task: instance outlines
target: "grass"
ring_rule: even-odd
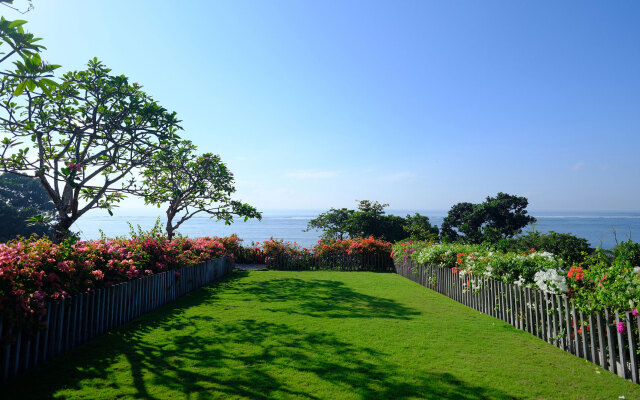
[[[396,275],[359,272],[300,272],[236,271],[230,278],[194,293],[72,351],[17,381],[0,388],[0,398],[89,398],[194,399],[227,398],[271,399],[285,398],[306,399],[556,399],[640,399],[640,387],[543,342],[500,321],[472,310]]]

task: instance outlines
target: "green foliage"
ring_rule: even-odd
[[[358,205],[358,209],[351,214],[347,223],[348,230],[351,237],[367,237],[372,236],[375,238],[391,240],[387,237],[392,236],[393,232],[389,232],[385,229],[394,223],[386,223],[384,208],[389,204],[381,204],[376,201],[372,202],[368,200],[361,200]]]
[[[219,155],[208,153],[200,155],[195,154],[196,146],[189,141],[175,141],[170,151],[156,152],[146,166],[142,174],[143,178],[143,187],[141,192],[147,204],[158,205],[167,204],[167,222],[166,229],[168,238],[172,239],[176,230],[183,223],[192,217],[200,213],[204,213],[230,224],[233,220],[234,215],[245,218],[261,218],[261,214],[252,206],[232,199],[231,194],[235,192],[233,175],[221,160]],[[177,216],[178,220],[173,222]]]
[[[640,244],[629,241],[619,244],[612,252],[597,248],[593,254],[586,259],[587,268],[580,268],[580,274],[569,281],[573,299],[580,310],[587,312],[602,310],[606,307],[612,310],[626,311],[640,308]]]
[[[48,195],[36,178],[32,178],[4,173],[0,175],[0,221],[2,221],[2,228],[0,232],[0,242],[6,242],[18,236],[28,237],[34,234],[48,236],[53,232],[47,225],[53,215],[55,208]]]
[[[517,237],[499,240],[494,247],[502,251],[522,252],[532,249],[549,252],[563,259],[569,265],[584,263],[586,257],[594,251],[586,239],[577,237],[567,233],[558,233],[553,231],[542,233],[535,231],[530,231]]]
[[[141,90],[141,86],[122,75],[114,75],[96,58],[89,62],[86,70],[70,72],[63,76],[61,84],[52,89],[50,94],[41,93],[28,85],[22,95],[16,97],[15,90],[1,91],[0,108],[2,112],[0,126],[4,131],[0,153],[0,168],[4,171],[38,177],[58,210],[53,239],[58,242],[67,237],[69,227],[81,216],[92,208],[106,209],[111,215],[114,206],[123,199],[125,192],[136,194],[132,173],[149,162],[153,154],[169,147],[179,126],[175,113],[169,112]],[[12,77],[4,77],[3,85],[17,85]]]
[[[308,222],[306,231],[313,230],[311,229],[323,230],[322,239],[325,240],[342,240],[349,236],[348,225],[349,218],[354,212],[354,210],[349,210],[345,208],[337,209],[331,208],[329,211],[322,213],[317,217]]]
[[[0,94],[11,93],[15,96],[19,96],[27,89],[33,93],[37,88],[48,95],[58,84],[49,78],[53,76],[53,71],[61,66],[43,62],[39,53],[46,48],[38,43],[41,39],[24,31],[23,26],[28,21],[20,20],[10,21],[0,16],[0,63],[10,59],[14,56],[18,58],[13,62],[15,70],[11,71],[0,71],[3,79],[0,83]]]
[[[407,214],[403,228],[406,234],[408,239],[416,241],[438,241],[439,231],[438,227],[431,224],[428,217],[416,213],[412,216]]]
[[[636,267],[640,266],[640,243],[633,242],[630,238],[628,241],[622,242],[615,247],[612,252],[613,259],[625,263],[629,263],[633,266]]]
[[[509,238],[522,232],[522,228],[536,221],[534,217],[527,215],[526,207],[529,201],[524,197],[520,197],[499,192],[496,197],[487,197],[484,203],[476,204],[466,202],[457,204],[453,206],[444,220],[441,228],[442,238],[446,241],[452,241],[461,240],[468,243],[478,243],[487,242],[494,243],[504,238]]]
[[[492,251],[482,244],[441,243],[419,242],[413,242],[410,247],[400,243],[394,246],[394,257],[399,261],[405,257],[410,257],[419,264],[428,264],[451,268],[462,277],[470,274],[476,277],[488,278],[531,285],[538,284],[535,278],[536,273],[553,270],[562,274],[564,263],[559,258],[548,252],[540,252],[528,250],[524,253],[520,252],[498,252]]]
[[[307,230],[314,229],[323,230],[322,240],[342,240],[346,238],[369,237],[392,242],[404,239],[408,237],[415,237],[419,239],[425,239],[432,238],[438,234],[438,229],[430,224],[428,217],[417,214],[405,218],[392,215],[386,215],[384,210],[389,204],[381,204],[376,201],[363,200],[358,202],[358,210],[352,210],[344,208],[338,209],[331,208],[328,212],[323,213],[308,223]]]

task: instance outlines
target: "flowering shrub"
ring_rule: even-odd
[[[264,253],[267,258],[284,255],[299,255],[306,254],[310,252],[310,250],[302,247],[296,242],[289,242],[282,239],[275,239],[272,237],[264,242],[263,241],[262,249]]]
[[[537,287],[546,292],[558,294],[564,293],[568,291],[567,280],[563,273],[554,268],[550,269],[536,272],[534,276],[534,282]]]
[[[414,252],[419,248],[423,247],[426,245],[430,245],[433,243],[430,241],[416,241],[408,240],[410,241],[401,242],[394,244],[392,248],[391,257],[395,259],[398,258],[409,259]]]
[[[313,254],[319,257],[342,254],[352,255],[361,254],[378,255],[376,254],[390,255],[392,246],[390,242],[375,239],[372,237],[367,238],[351,238],[344,240],[335,240],[319,241],[313,248]]]
[[[264,257],[264,262],[271,267],[279,268],[334,269],[347,264],[367,268],[380,269],[383,264],[385,270],[391,270],[393,266],[390,258],[392,243],[370,237],[368,238],[352,238],[344,240],[326,240],[320,241],[312,248],[303,248],[295,242],[287,242],[281,239],[271,238],[263,243],[261,249],[256,247],[252,250],[244,248],[248,252],[253,252],[257,254],[261,251]]]
[[[580,311],[588,312],[606,309],[621,311],[632,311],[636,315],[640,306],[640,245],[627,240],[610,251],[599,249],[585,259],[584,264],[566,265],[563,260],[548,252],[541,252],[534,249],[519,253],[513,252],[495,252],[482,245],[442,244],[435,244],[427,242],[407,242],[395,244],[393,250],[394,260],[399,261],[409,258],[419,264],[428,264],[449,268],[459,277],[466,289],[474,289],[482,287],[482,279],[489,278],[539,289],[546,292],[567,295]]]
[[[572,298],[581,310],[588,311],[601,310],[606,307],[616,310],[633,310],[640,307],[640,267],[632,264],[629,257],[622,255],[618,258],[610,259],[601,249],[597,249],[594,255],[590,260],[592,264],[587,268],[577,267],[569,271],[568,280]]]
[[[64,242],[58,245],[45,238],[39,239],[25,239],[0,245],[0,312],[11,325],[17,325],[29,329],[34,328],[35,317],[46,315],[45,302],[67,297],[71,295],[110,286],[133,279],[202,262],[228,254],[223,243],[215,238],[206,238],[189,239],[180,237],[170,241],[163,237],[151,234],[147,236],[139,235],[131,239],[104,239],[92,241]]]
[[[490,278],[532,287],[537,287],[543,290],[555,293],[563,293],[566,289],[563,265],[553,254],[546,252],[538,252],[531,248],[527,253],[504,253],[491,251],[482,245],[448,244],[433,244],[426,242],[418,242],[409,247],[405,243],[394,246],[394,257],[409,257],[420,264],[428,264],[450,268],[458,275],[465,285],[472,285],[474,278]],[[477,281],[476,287],[481,284]]]

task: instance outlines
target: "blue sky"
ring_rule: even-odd
[[[236,175],[238,197],[262,209],[326,209],[330,207],[354,207],[356,198],[389,202],[394,209],[446,209],[460,201],[478,202],[500,191],[527,196],[532,210],[640,210],[640,1],[595,2],[431,1],[192,1],[44,1],[34,2],[35,9],[24,16],[29,30],[44,39],[46,60],[63,65],[63,70],[81,69],[91,57],[97,57],[116,72],[140,83],[160,104],[178,113],[184,129],[182,136],[195,142],[201,150],[219,153]],[[11,20],[19,17],[8,9],[1,12]]]

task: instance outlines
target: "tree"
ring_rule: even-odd
[[[416,235],[420,232],[433,232],[434,228],[436,237],[439,229],[430,225],[428,217],[417,214],[413,216],[408,215],[406,219],[400,216],[386,215],[384,210],[389,204],[382,204],[375,201],[363,200],[358,202],[358,210],[350,210],[345,208],[337,209],[332,208],[327,212],[321,214],[316,218],[310,221],[307,226],[307,231],[311,229],[320,229],[324,231],[321,237],[325,240],[344,239],[348,237],[371,237],[392,242],[404,239],[413,234]]]
[[[437,226],[431,224],[429,218],[420,214],[416,213],[412,216],[407,214],[403,228],[406,236],[410,239],[414,240],[431,241],[438,241],[439,231]]]
[[[40,52],[46,48],[36,43],[42,39],[24,31],[23,26],[27,22],[23,20],[10,21],[0,16],[0,64],[12,58],[17,57],[14,62],[15,70],[11,71],[0,71],[0,75],[4,78],[1,82],[0,89],[0,97],[4,97],[5,92],[11,92],[18,97],[27,87],[32,92],[39,89],[48,95],[58,84],[51,79],[54,70],[60,67],[59,65],[51,65],[41,60]]]
[[[27,237],[33,234],[49,236],[52,232],[50,227],[45,224],[34,223],[37,216],[42,216],[45,221],[52,217],[55,208],[48,195],[37,179],[8,174],[1,174],[0,179],[0,221],[2,221],[2,228],[0,232],[0,242],[4,242],[19,236]]]
[[[441,228],[441,233],[443,241],[457,241],[460,237],[460,233],[464,234],[464,238],[471,243],[477,243],[481,241],[482,234],[481,229],[483,218],[476,210],[476,205],[468,202],[464,202],[456,204],[449,210],[448,214],[444,219]]]
[[[180,128],[175,113],[169,112],[141,90],[141,86],[136,83],[131,84],[124,75],[116,76],[97,59],[88,62],[88,70],[71,72],[63,75],[61,84],[51,89],[50,96],[40,92],[31,84],[26,85],[23,96],[15,95],[20,90],[2,91],[3,97],[0,102],[0,124],[6,135],[1,142],[0,167],[3,171],[24,176],[36,176],[56,206],[53,240],[60,243],[69,233],[69,229],[75,221],[89,210],[97,208],[105,209],[112,215],[112,207],[125,197],[123,192],[130,192],[136,186],[131,173],[148,163],[155,152],[167,149],[177,137],[175,133]],[[19,85],[13,77],[5,76],[2,81],[3,87]],[[36,155],[29,155],[30,148],[35,148]]]
[[[168,204],[166,212],[167,218],[166,231],[170,241],[173,237],[176,230],[187,220],[199,213],[205,213],[224,221],[229,225],[233,220],[233,215],[244,217],[245,221],[249,218],[256,218],[261,219],[261,215],[253,206],[231,199],[231,194],[235,192],[233,175],[221,161],[220,156],[209,153],[199,155],[195,154],[196,148],[190,141],[180,141],[175,144],[171,152],[158,152],[154,154],[151,161],[145,168],[143,172],[143,193],[146,203],[156,205]],[[179,215],[177,222],[173,220]]]
[[[444,220],[442,226],[442,240],[453,241],[460,239],[469,243],[480,243],[484,241],[494,243],[503,238],[510,238],[522,232],[522,228],[536,221],[534,217],[527,215],[528,200],[524,197],[520,197],[499,192],[496,197],[487,197],[485,202],[479,204],[465,203],[459,203],[453,206]]]
[[[325,240],[343,240],[349,236],[348,226],[347,225],[349,218],[354,212],[354,210],[349,210],[345,208],[337,209],[331,208],[328,212],[322,213],[317,217],[308,222],[306,231],[313,229],[322,230],[324,231],[321,238]]]
[[[385,228],[389,228],[393,226],[392,221],[385,226],[384,222],[385,216],[384,208],[389,204],[381,204],[376,201],[372,202],[368,200],[362,200],[358,202],[358,208],[349,218],[347,225],[349,233],[351,237],[366,237],[373,236],[374,238],[385,239],[390,235],[385,235]]]

